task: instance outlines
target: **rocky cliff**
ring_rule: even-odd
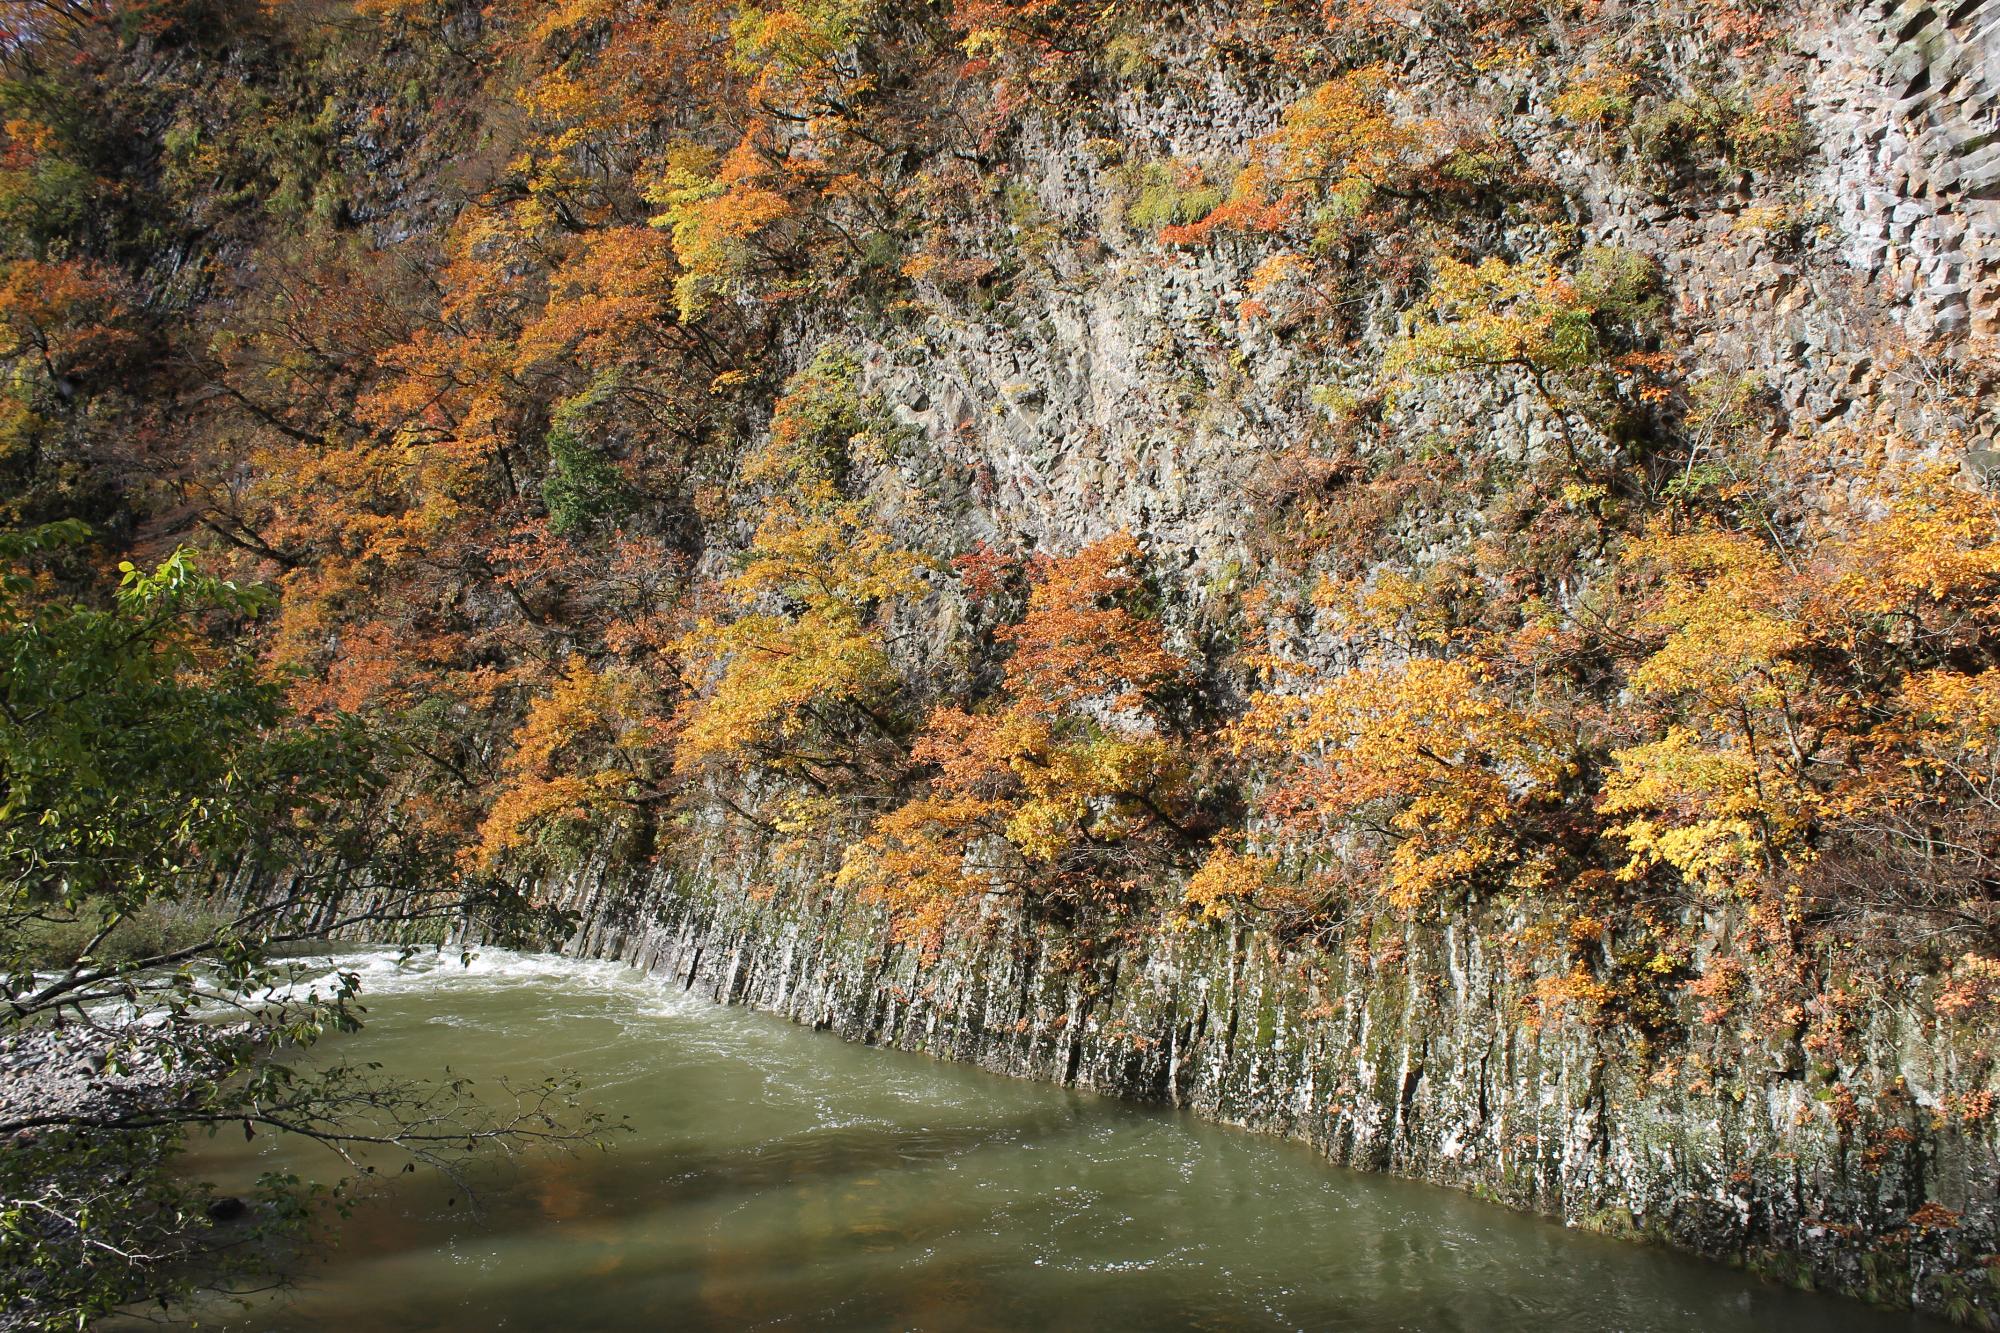
[[[1792,1280],[1993,1326],[2000,1222],[2000,1145],[1992,1118],[1960,1113],[1995,1087],[1989,1029],[1938,1014],[1936,974],[1852,988],[1842,944],[1811,952],[1819,1016],[1772,1026],[1755,978],[1718,1006],[1732,963],[1761,947],[1745,903],[1681,907],[1690,953],[1667,1034],[1624,1019],[1589,1021],[1537,1009],[1539,972],[1502,943],[1532,925],[1533,907],[1485,901],[1414,919],[1355,915],[1306,939],[1265,929],[1252,914],[1087,939],[994,907],[969,934],[942,944],[899,936],[884,908],[830,882],[851,828],[807,859],[766,864],[709,817],[672,835],[681,853],[656,872],[616,865],[569,883],[579,952],[627,959],[722,1001],[749,1003],[848,1037],[1177,1106],[1318,1145],[1333,1161],[1442,1183],[1608,1233],[1653,1238]],[[1379,398],[1383,350],[1408,328],[1407,297],[1377,272],[1337,292],[1346,339],[1313,338],[1327,294],[1260,280],[1266,247],[1224,234],[1165,248],[1147,214],[1148,164],[1170,163],[1195,190],[1283,125],[1297,82],[1215,59],[1211,29],[1168,23],[1151,38],[1156,67],[1078,117],[1034,116],[1008,145],[1004,189],[968,243],[1004,274],[1001,290],[928,288],[918,302],[860,318],[844,307],[803,316],[785,335],[801,363],[829,340],[850,348],[901,442],[861,473],[868,503],[915,546],[1069,550],[1124,528],[1140,537],[1166,590],[1168,623],[1182,645],[1237,631],[1243,582],[1284,568],[1299,533],[1273,514],[1272,459],[1352,424],[1351,402],[1379,396],[1345,442],[1364,471],[1477,446],[1487,470],[1423,462],[1360,566],[1444,562],[1490,538],[1510,472],[1552,452],[1558,428],[1518,375],[1430,382]],[[1460,224],[1482,247],[1522,254],[1560,243],[1637,253],[1658,270],[1673,344],[1711,382],[1741,386],[1737,407],[1762,439],[1814,442],[1799,474],[1839,489],[1860,476],[1871,442],[1902,437],[1979,475],[1993,463],[1987,354],[2000,330],[2000,15],[1985,5],[1809,5],[1790,17],[1776,74],[1801,147],[1782,172],[1705,159],[1662,122],[1640,134],[1552,110],[1579,71],[1503,52],[1475,71],[1413,59],[1398,97],[1442,127],[1511,114],[1518,173],[1557,206],[1510,205]],[[948,672],[969,612],[944,592],[905,614],[910,670]],[[1343,634],[1308,616],[1286,645],[1325,670],[1352,659]],[[1603,549],[1571,562],[1555,596],[1581,606],[1616,570]],[[1644,51],[1695,58],[1695,38]],[[1576,61],[1613,62],[1576,34]],[[1410,5],[1396,21],[1419,28],[1437,15]],[[1771,474],[1773,496],[1805,483]]]
[[[270,586],[206,611],[189,667],[255,681],[260,729],[355,741],[350,787],[396,815],[353,832],[354,881],[544,888],[582,914],[576,943],[862,1038],[1166,1101],[1319,1144],[1331,1155],[1977,1323],[2000,1318],[2000,509],[1994,350],[2000,335],[2000,15],[1989,0],[1286,0],[1150,5],[1023,0],[87,0],[0,10],[0,494],[9,528],[91,525],[8,535],[23,589],[105,591],[88,571],[152,568]]]

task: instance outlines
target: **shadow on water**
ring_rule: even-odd
[[[659,1152],[616,1138],[608,1151],[564,1156],[537,1156],[509,1166],[475,1173],[476,1223],[488,1229],[585,1221],[608,1228],[668,1210],[697,1210],[719,1201],[737,1204],[780,1190],[816,1197],[841,1194],[849,1182],[868,1189],[888,1173],[956,1162],[981,1149],[1004,1150],[1028,1141],[1050,1151],[1076,1126],[1062,1114],[1017,1113],[996,1124],[942,1129],[877,1124],[812,1130],[754,1147]],[[421,1221],[449,1220],[465,1191],[433,1176],[427,1180],[395,1183],[396,1210]]]
[[[482,1168],[476,1214],[449,1181],[404,1175],[363,1199],[294,1293],[244,1312],[205,1311],[202,1326],[255,1330],[377,1330],[1096,1329],[1701,1330],[1917,1330],[1936,1326],[1857,1305],[1778,1289],[1718,1266],[1571,1232],[1445,1191],[1331,1169],[1308,1148],[1219,1129],[1166,1110],[1130,1106],[895,1053],[858,1048],[759,1015],[669,1002],[643,977],[504,957],[481,975],[381,976],[370,1025],[351,1050],[415,1075],[450,1066],[481,1076],[575,1067],[602,1107],[638,1126],[610,1150]],[[210,1149],[203,1170],[224,1179],[311,1160],[263,1142]]]

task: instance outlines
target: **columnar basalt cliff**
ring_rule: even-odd
[[[396,809],[407,839],[475,885],[530,886],[578,915],[572,946],[863,1039],[1135,1096],[1314,1142],[1332,1156],[1980,1326],[2000,1322],[2000,232],[2000,14],[1989,0],[1276,0],[1260,5],[858,0],[337,0],[331,4],[97,0],[19,19],[0,48],[22,115],[0,125],[0,456],[9,524],[87,518],[106,558],[191,541],[226,577],[275,587],[275,609],[222,627],[281,671],[287,718],[366,731],[394,761],[354,782]],[[24,544],[23,590],[78,577]]]
[[[1978,1268],[1994,1224],[1995,1148],[1989,1136],[1936,1133],[1933,1090],[1982,1057],[1928,1015],[1920,995],[1868,1013],[1852,1067],[1827,1069],[1785,1036],[1703,1031],[1667,1065],[1636,1063],[1623,1037],[1568,1025],[1522,1026],[1518,1015],[1528,990],[1490,944],[1505,920],[1468,916],[1431,929],[1377,928],[1308,952],[1282,949],[1246,929],[1155,939],[1110,957],[1078,958],[1070,941],[1001,922],[977,943],[939,955],[895,943],[879,914],[836,893],[754,891],[734,861],[649,881],[620,877],[574,886],[569,902],[587,922],[570,947],[584,955],[621,959],[720,1003],[746,1003],[842,1037],[976,1064],[997,1072],[1174,1105],[1224,1122],[1305,1140],[1342,1165],[1433,1181],[1603,1233],[1672,1244],[1786,1281],[1954,1314],[1978,1323],[1989,1303]],[[1904,1092],[1855,1124],[1829,1120],[1818,1107],[1838,1080],[1886,1077]],[[1954,1208],[1970,1224],[1944,1231],[1908,1224],[1925,1203]],[[1670,1077],[1681,1061],[1711,1072],[1698,1082]]]
[[[1697,996],[1758,944],[1745,904],[1683,908],[1694,997],[1682,994],[1667,1037],[1536,1010],[1539,974],[1509,954],[1534,912],[1492,903],[1415,921],[1362,915],[1304,941],[1263,930],[1252,916],[1087,941],[994,906],[969,933],[941,945],[898,935],[891,914],[830,881],[855,830],[830,836],[806,860],[764,865],[706,823],[665,870],[611,866],[565,890],[584,923],[571,948],[630,961],[722,1002],[747,1003],[844,1036],[1132,1097],[1311,1142],[1336,1162],[1434,1181],[1600,1231],[1664,1241],[1788,1280],[1991,1323],[1990,1257],[2000,1236],[2000,1144],[1992,1121],[1953,1114],[1991,1088],[1990,1031],[1937,1013],[1935,976],[1858,999],[1837,1052],[1811,1040],[1810,1021],[1770,1027],[1739,1020],[1768,1010],[1753,981],[1727,1017]],[[1271,456],[1324,433],[1328,388],[1364,396],[1403,317],[1393,296],[1361,290],[1356,338],[1336,352],[1264,310],[1247,315],[1264,249],[1226,241],[1166,255],[1133,214],[1132,161],[1237,162],[1280,124],[1294,88],[1213,74],[1192,42],[1151,82],[1109,100],[1089,123],[1031,121],[1012,150],[1009,236],[1037,253],[1004,299],[871,326],[808,318],[788,336],[802,348],[840,339],[900,442],[866,471],[870,502],[916,546],[1071,550],[1120,528],[1140,535],[1170,591],[1169,617],[1183,643],[1229,630],[1238,578],[1273,557],[1254,532]],[[1851,441],[1812,465],[1822,480],[1860,474],[1867,435],[1960,436],[1971,469],[1989,468],[1993,417],[1950,387],[1975,381],[2000,324],[1994,45],[2000,22],[1978,6],[1889,5],[1815,13],[1793,35],[1803,134],[1817,146],[1779,202],[1748,174],[1709,181],[1698,205],[1551,117],[1515,135],[1527,169],[1560,184],[1564,221],[1493,219],[1498,243],[1533,250],[1556,225],[1656,264],[1686,354],[1745,383],[1759,431]],[[1497,457],[1529,461],[1553,449],[1557,428],[1521,384],[1459,381],[1401,393],[1375,440],[1478,438]],[[1491,523],[1490,496],[1462,476],[1397,517],[1368,559],[1436,561],[1469,547]],[[1543,108],[1563,89],[1565,70],[1425,85],[1422,65],[1404,96],[1437,107],[1511,99]],[[916,670],[948,672],[965,612],[947,595],[906,612]],[[1337,664],[1350,647],[1338,635],[1308,629],[1301,651]],[[1808,963],[1838,996],[1847,963],[1832,945]],[[1603,556],[1576,569],[1573,597],[1614,569]]]
[[[1827,30],[1818,60],[1826,73],[1815,108],[1827,128],[1826,189],[1836,204],[1846,260],[1893,307],[1901,307],[1908,327],[1918,335],[1966,333],[1988,343],[1997,333],[1993,286],[1996,263],[1990,252],[2000,200],[2000,95],[2000,24],[1984,4],[1948,6],[1884,1]]]

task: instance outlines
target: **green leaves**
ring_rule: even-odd
[[[132,1089],[0,1098],[0,1310],[32,1310],[33,1327],[73,1328],[134,1301],[167,1301],[268,1268],[300,1232],[307,1196],[295,1181],[272,1180],[248,1207],[182,1183],[171,1168],[189,1128],[274,1129],[318,1139],[344,1153],[357,1144],[398,1148],[423,1161],[451,1161],[466,1147],[500,1138],[566,1139],[563,1090],[535,1092],[513,1118],[486,1113],[459,1081],[440,1087],[401,1082],[365,1069],[296,1067],[285,1060],[325,1035],[359,1026],[355,972],[312,980],[283,960],[284,946],[358,933],[397,938],[478,912],[499,940],[545,922],[504,885],[462,880],[442,843],[393,815],[397,794],[375,767],[376,743],[351,720],[302,721],[287,704],[286,680],[266,667],[240,629],[272,603],[268,591],[212,577],[185,548],[149,568],[126,560],[112,579],[77,590],[53,577],[52,560],[89,539],[80,523],[0,533],[0,1039],[49,1044],[51,1071],[85,1062],[120,1075]],[[251,1221],[218,1229],[213,1219],[248,1212]]]
[[[141,905],[198,864],[218,864],[276,812],[246,808],[259,800],[249,789],[261,779],[276,784],[263,739],[285,714],[281,690],[243,651],[217,651],[201,622],[249,617],[269,605],[269,594],[203,575],[185,548],[149,571],[124,562],[108,605],[44,595],[16,560],[0,596],[0,875],[0,914],[95,900],[126,910]],[[82,540],[77,525],[54,525],[13,535],[12,550],[31,555]]]

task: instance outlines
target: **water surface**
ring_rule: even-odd
[[[437,1176],[398,1176],[334,1227],[329,1258],[307,1269],[296,1290],[242,1312],[208,1311],[201,1326],[253,1330],[889,1330],[1067,1329],[1638,1330],[1907,1330],[1937,1327],[1842,1300],[1796,1293],[1678,1255],[1580,1234],[1448,1191],[1332,1168],[1308,1148],[1204,1124],[1184,1115],[1011,1080],[906,1054],[861,1048],[747,1010],[716,1008],[617,965],[489,952],[465,970],[454,956],[398,967],[392,953],[342,959],[362,972],[371,1021],[338,1052],[410,1074],[537,1077],[558,1066],[579,1071],[597,1105],[637,1126],[608,1152],[541,1158],[483,1173],[478,1211]],[[326,1173],[320,1150],[264,1140],[201,1149],[206,1176],[230,1183],[275,1166]]]

